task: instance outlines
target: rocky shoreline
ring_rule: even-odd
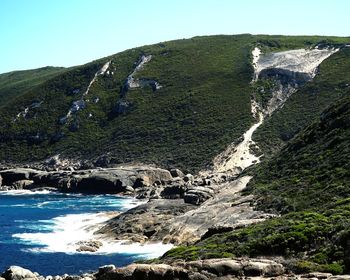
[[[241,192],[246,186],[251,178],[246,176],[228,178],[219,174],[215,176],[195,177],[190,174],[184,174],[179,170],[175,169],[169,170],[148,166],[133,166],[122,167],[97,168],[82,170],[41,170],[30,168],[16,168],[0,170],[0,191],[13,190],[17,189],[34,190],[48,189],[63,192],[116,194],[130,196],[142,199],[148,199],[147,203],[142,204],[123,213],[116,213],[95,234],[100,237],[115,241],[135,242],[140,243],[156,242],[171,243],[177,245],[185,245],[194,243],[204,236],[209,236],[216,233],[230,231],[254,223],[260,222],[273,216],[269,214],[254,210],[254,198],[250,196],[242,196]],[[145,264],[134,263],[122,268],[117,268],[112,265],[101,267],[98,272],[79,275],[43,276],[20,267],[12,266],[1,275],[5,280],[102,280],[125,279],[189,279],[193,280],[220,279],[276,279],[285,280],[328,279],[333,280],[350,279],[350,275],[334,276],[328,273],[292,274],[278,258],[270,259],[236,258],[222,258],[192,261],[166,260],[162,263]],[[79,244],[79,250],[91,252],[98,250],[101,245],[98,239]]]
[[[229,230],[269,218],[268,214],[256,211],[252,207],[253,197],[248,196],[243,197],[240,193],[249,181],[251,177],[245,176],[232,181],[226,181],[222,178],[196,178],[189,174],[185,175],[179,170],[168,170],[151,167],[134,166],[125,168],[100,168],[87,170],[67,171],[47,171],[24,168],[0,170],[4,191],[9,184],[10,189],[20,188],[32,190],[47,189],[65,192],[76,192],[91,193],[91,188],[98,186],[98,193],[114,193],[148,199],[147,203],[142,204],[123,213],[117,213],[96,232],[96,240],[79,244],[79,251],[93,252],[98,250],[100,245],[99,238],[117,241],[134,242],[145,244],[155,242],[171,243],[176,245],[185,244],[191,244],[199,240],[202,236]],[[164,264],[134,264],[121,268],[116,268],[112,265],[103,267],[96,273],[77,276],[42,276],[18,267],[11,267],[2,276],[7,280],[102,280],[125,279],[225,279],[255,277],[267,277],[276,276],[280,277],[285,271],[282,265],[270,260],[238,259],[213,259],[211,260],[184,262],[168,262]],[[185,197],[189,194],[191,199]]]
[[[90,169],[74,170],[57,170],[51,171],[28,168],[13,168],[0,170],[0,191],[17,190],[23,189],[32,190],[44,189],[55,190],[61,192],[67,192],[91,194],[117,194],[131,196],[141,199],[145,198],[156,199],[162,198],[167,199],[184,199],[186,203],[197,205],[214,196],[217,189],[217,181],[212,181],[206,178],[196,178],[190,174],[184,175],[180,170],[176,169],[167,170],[150,166],[131,165],[117,167],[103,168],[99,167]]]
[[[266,259],[224,258],[220,259],[214,259],[185,262],[180,261],[166,264],[132,264],[125,267],[117,268],[113,265],[101,266],[97,272],[87,273],[80,275],[43,276],[24,268],[16,266],[11,266],[0,276],[0,280],[113,280],[144,280],[142,279],[153,280],[163,279],[172,280],[199,280],[220,279],[224,280],[233,279],[255,279],[302,280],[350,280],[350,275],[333,275],[329,273],[323,273],[317,272],[302,274],[296,274],[290,273],[282,263],[277,261]]]
[[[0,171],[0,189],[26,189],[30,190],[47,189],[65,192],[97,193],[90,190],[94,186],[99,186],[98,193],[113,193],[148,199],[147,203],[142,204],[123,213],[117,213],[108,220],[102,228],[95,232],[96,236],[116,241],[134,242],[141,243],[156,242],[171,243],[177,245],[183,245],[192,244],[202,237],[260,222],[273,216],[253,209],[254,200],[253,196],[242,196],[241,192],[251,178],[247,176],[242,176],[232,180],[227,180],[215,178],[196,178],[189,174],[185,175],[179,170],[168,170],[146,166],[131,166],[119,168],[100,168],[85,170],[70,171],[66,170],[56,171],[48,171],[25,168],[5,169]],[[189,261],[173,260],[168,258],[159,263],[135,263],[117,269],[114,265],[107,265],[100,268],[97,272],[79,275],[44,276],[17,266],[11,266],[0,276],[0,280],[68,280],[167,279],[183,279],[196,280],[219,279],[238,279],[319,280],[323,279],[336,280],[350,280],[350,275],[339,275],[335,276],[329,273],[316,272],[304,274],[293,274],[289,268],[287,261],[276,257],[271,259],[255,258],[224,258]],[[91,252],[97,251],[101,245],[98,239],[79,244],[79,250]],[[196,200],[186,199],[187,194],[195,196]]]
[[[0,171],[0,190],[4,191],[17,189],[36,190],[47,190],[65,192],[92,194],[115,194],[134,197],[141,199],[147,199],[145,203],[120,214],[116,214],[95,234],[111,240],[125,241],[142,243],[151,242],[171,243],[176,245],[191,244],[199,240],[203,234],[214,230],[228,228],[232,229],[261,221],[273,215],[253,210],[253,196],[242,196],[240,192],[250,180],[249,176],[242,177],[235,180],[228,180],[223,177],[195,177],[189,173],[185,175],[178,169],[167,170],[149,166],[128,166],[126,167],[102,168],[68,171],[69,170],[49,171],[26,168],[5,169]]]

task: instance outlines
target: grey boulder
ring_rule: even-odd
[[[2,276],[7,280],[37,280],[37,276],[34,273],[27,269],[17,266],[11,266],[4,272]]]
[[[183,172],[181,170],[177,169],[173,168],[175,169],[171,169],[170,172],[172,176],[172,177],[176,178],[177,177],[183,178],[184,176]]]

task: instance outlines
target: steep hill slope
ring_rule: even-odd
[[[190,40],[182,40],[130,50],[102,60],[69,71],[52,80],[47,81],[44,85],[28,92],[1,110],[1,159],[21,161],[41,159],[53,154],[60,153],[68,157],[88,157],[111,153],[112,162],[117,163],[133,161],[152,162],[164,165],[177,164],[182,167],[198,167],[206,162],[235,138],[237,138],[251,124],[249,83],[252,72],[249,62],[250,51],[247,45],[251,36],[221,38],[201,38]],[[156,81],[162,86],[158,90],[147,84],[140,88],[132,86],[129,90],[128,77],[142,60],[142,54],[153,56],[133,76]],[[92,84],[86,97],[81,98],[95,75],[107,61],[111,61],[109,69]],[[65,123],[59,122],[75,104],[72,103],[84,99],[85,104],[76,110]],[[16,119],[17,115],[30,106],[29,113]]]
[[[348,70],[350,66],[350,47],[342,49],[330,57],[320,65],[316,76],[314,80],[304,85],[287,100],[282,109],[277,111],[269,118],[265,122],[256,132],[253,136],[253,138],[268,158],[277,151],[291,139],[303,128],[308,124],[317,118],[320,113],[336,100],[342,96],[350,93],[350,73]]]
[[[323,112],[316,122],[300,132],[283,150],[270,160],[262,163],[253,171],[254,177],[245,192],[249,194],[254,194],[258,198],[256,206],[259,210],[269,211],[283,216],[268,220],[262,223],[222,234],[216,234],[205,239],[191,247],[179,247],[167,253],[163,259],[181,258],[185,259],[208,258],[223,256],[284,256],[290,259],[287,263],[294,271],[301,272],[312,270],[323,270],[335,273],[350,272],[350,202],[349,198],[350,192],[349,182],[350,174],[350,95],[347,96]]]
[[[71,69],[44,82],[34,88],[27,88],[17,98],[13,98],[0,109],[0,158],[5,162],[24,162],[42,160],[59,153],[63,157],[77,159],[95,159],[99,157],[98,163],[103,165],[130,162],[154,163],[166,167],[178,167],[193,172],[211,164],[213,158],[241,136],[254,122],[251,112],[250,100],[252,91],[251,82],[253,75],[251,50],[258,44],[264,52],[313,47],[324,43],[325,37],[294,37],[238,35],[236,36],[210,36],[167,42],[133,49]],[[330,44],[347,43],[347,38],[331,38],[325,43]],[[312,105],[320,110],[325,103],[335,100],[335,96],[325,96],[326,102]],[[260,141],[262,145],[269,146],[269,142]],[[331,71],[333,65],[324,67]]]
[[[1,74],[0,75],[0,106],[4,106],[3,105],[19,95],[23,94],[47,80],[56,76],[68,70],[67,69],[59,67],[44,67],[38,69],[21,71],[17,71]]]

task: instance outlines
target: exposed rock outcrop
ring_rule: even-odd
[[[186,187],[185,188],[184,184],[176,184],[176,183],[165,187],[161,192],[160,195],[162,198],[169,199],[177,199],[184,198],[184,193],[185,195]],[[186,200],[185,198],[185,202],[187,202]]]
[[[302,49],[262,54],[260,49],[257,47],[252,51],[253,59],[252,64],[254,68],[254,76],[252,82],[253,84],[259,80],[266,79],[271,79],[276,83],[267,104],[259,104],[253,97],[251,105],[252,114],[256,121],[244,134],[241,142],[237,144],[234,142],[224,151],[213,159],[213,172],[226,172],[229,176],[233,177],[239,174],[248,167],[259,162],[262,155],[257,156],[255,152],[251,151],[250,147],[255,146],[256,151],[258,148],[252,139],[253,134],[258,127],[263,123],[265,117],[270,116],[274,111],[283,106],[286,101],[300,86],[313,79],[317,72],[318,67],[321,62],[339,50],[335,48],[315,49]],[[202,171],[202,175],[208,175],[208,171]],[[189,197],[193,201],[194,197]]]
[[[101,242],[97,240],[91,240],[87,241],[81,241],[76,244],[76,245],[80,246],[75,250],[78,252],[94,252],[98,251],[99,248],[103,246],[102,242]]]
[[[298,88],[314,78],[317,72],[318,67],[322,61],[326,59],[334,53],[338,51],[339,49],[327,47],[322,49],[301,49],[278,52],[272,53],[262,54],[258,48],[254,49],[255,58],[253,62],[254,69],[255,67],[254,81],[265,79],[270,79],[274,80],[276,84],[271,97],[266,107],[261,108],[265,115],[270,115],[277,109],[283,106],[286,101]]]
[[[214,197],[207,200],[199,206],[183,214],[169,220],[162,225],[162,230],[156,234],[166,243],[181,244],[191,244],[199,240],[203,234],[207,232],[209,228],[218,227],[230,227],[235,228],[245,226],[254,223],[260,222],[274,215],[267,214],[260,211],[255,211],[252,206],[253,196],[242,196],[240,192],[243,190],[251,178],[246,176],[233,181],[221,185]]]
[[[101,229],[96,234],[104,234],[119,240],[130,240],[136,242],[157,241],[161,240],[167,233],[163,226],[171,219],[177,216],[179,216],[197,207],[184,203],[182,199],[164,200],[166,199],[157,199],[155,200],[150,200],[148,203],[140,205],[125,212],[112,219]]]
[[[185,195],[184,196],[184,200],[186,203],[190,203],[196,205],[198,205],[209,199],[213,197],[215,193],[215,188],[207,186],[193,186],[189,187]]]
[[[136,64],[136,66],[134,70],[128,77],[125,84],[123,89],[124,93],[121,95],[125,96],[127,91],[134,88],[144,87],[148,85],[155,91],[161,88],[162,86],[156,81],[151,79],[141,78],[140,79],[136,78],[135,79],[136,74],[142,70],[145,64],[152,60],[152,55],[142,55],[139,60]]]
[[[253,153],[251,147],[255,145],[251,138],[255,130],[262,124],[265,117],[281,106],[284,102],[297,88],[313,78],[320,62],[332,54],[335,50],[304,51],[298,50],[296,52],[280,53],[254,58],[255,68],[255,79],[275,78],[278,82],[276,89],[266,108],[261,107],[254,99],[251,105],[252,114],[256,119],[256,123],[243,135],[241,143],[235,143],[214,160],[214,171],[199,179],[190,174],[185,175],[179,170],[168,171],[160,168],[132,166],[128,167],[57,171],[40,171],[29,169],[4,170],[0,172],[5,184],[26,188],[33,185],[54,187],[62,191],[90,193],[115,193],[132,194],[139,198],[152,198],[148,203],[132,209],[115,217],[96,233],[105,234],[119,240],[127,240],[135,242],[162,241],[166,243],[189,244],[196,242],[204,235],[209,236],[216,233],[230,231],[243,226],[262,221],[272,216],[262,212],[254,211],[252,204],[253,196],[242,197],[240,193],[249,181],[250,177],[241,177],[234,181],[215,183],[229,172],[230,179],[234,179],[246,168],[258,162],[260,157]],[[116,268],[112,266],[102,267],[91,279],[101,280],[124,279],[206,279],[240,277],[278,277],[283,280],[285,269],[281,264],[271,260],[255,259],[211,259],[188,262],[170,262],[166,264],[133,264],[123,268]],[[142,56],[135,68],[126,80],[121,98],[125,98],[126,92],[130,89],[149,85],[155,90],[160,87],[156,81],[136,78],[134,76],[152,56]],[[23,272],[19,269],[13,269],[11,273],[4,274],[6,280],[37,279],[27,271]],[[96,251],[101,245],[98,241],[90,240],[78,244],[78,251]],[[116,110],[118,114],[128,112],[130,105],[126,100],[121,99],[117,104]],[[305,276],[295,276],[295,279],[311,278],[320,279],[332,279],[331,275],[312,274]],[[74,103],[67,116],[80,110],[86,103]],[[63,164],[53,159],[52,168],[57,168]],[[307,60],[308,64],[300,63],[300,57]],[[84,95],[87,94],[93,79]],[[213,181],[209,175],[214,175]],[[158,199],[162,197],[170,200]],[[100,75],[99,71],[95,76]]]
[[[129,91],[135,89],[139,88],[143,88],[149,86],[154,92],[162,88],[158,81],[153,79],[143,78],[138,78],[137,73],[141,71],[147,63],[151,61],[153,55],[145,55],[143,54],[134,65],[135,65],[133,72],[129,74],[124,83],[121,89],[120,98],[116,103],[112,111],[111,116],[117,116],[129,112],[132,107],[132,103],[127,100],[127,95]]]
[[[116,105],[113,110],[113,114],[119,115],[122,114],[126,113],[130,110],[131,104],[129,101],[123,100],[118,100]]]
[[[4,170],[0,171],[0,175],[3,179],[3,185],[10,186],[14,184],[22,188],[48,187],[52,187],[61,191],[70,192],[95,193],[129,193],[134,191],[137,194],[156,189],[160,186],[164,187],[168,182],[171,183],[173,178],[168,170],[153,167],[143,166],[130,166],[128,167],[91,169],[87,170],[71,171],[66,170],[60,171],[44,171],[22,168]]]
[[[246,185],[251,177],[244,177],[235,181],[221,185],[205,186],[215,188],[215,195],[207,200],[199,206],[192,202],[186,201],[188,193],[184,193],[185,202],[183,199],[152,199],[147,203],[127,211],[107,222],[105,226],[96,233],[102,234],[106,234],[120,240],[130,240],[139,242],[158,241],[163,241],[164,243],[183,244],[191,244],[199,240],[203,234],[207,233],[209,229],[218,228],[230,228],[230,230],[262,221],[274,215],[267,214],[260,211],[255,211],[252,206],[253,196],[241,196],[240,192]],[[161,196],[175,198],[175,196],[181,196],[181,189],[169,187],[165,187]],[[193,193],[196,200],[201,188],[202,190],[206,188],[203,186],[197,186],[198,193]],[[179,193],[173,190],[176,189]]]
[[[92,86],[96,81],[98,77],[99,76],[104,75],[109,67],[110,67],[111,61],[108,61],[104,64],[103,64],[101,68],[97,71],[92,79],[89,84],[86,90],[82,95],[80,99],[73,102],[69,110],[65,116],[60,118],[59,121],[60,124],[66,124],[72,115],[77,113],[79,111],[86,108],[86,102],[84,98],[87,96]],[[77,93],[80,91],[76,92]]]

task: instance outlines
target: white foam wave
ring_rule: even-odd
[[[124,202],[127,202],[121,205],[121,209],[122,211],[126,211],[130,209],[134,208],[143,204],[147,203],[147,200],[132,199],[128,199]]]
[[[14,234],[13,237],[18,238],[30,244],[45,246],[41,250],[48,252],[64,252],[71,253],[76,251],[76,243],[80,241],[88,240],[93,237],[94,226],[98,227],[100,223],[107,221],[110,217],[104,213],[98,213],[96,214],[71,214],[64,216],[60,216],[53,219],[52,232],[46,233],[39,232],[35,233],[26,233]],[[43,222],[49,222],[48,220]]]
[[[41,202],[36,205],[36,207],[41,208],[47,207],[50,203],[50,201],[44,201],[46,202]]]
[[[95,213],[91,214],[87,213],[83,214],[71,214],[64,216],[60,216],[50,220],[38,221],[45,224],[47,228],[49,223],[53,223],[51,232],[22,233],[13,235],[13,237],[20,239],[23,243],[40,246],[28,250],[32,252],[61,252],[69,254],[75,254],[79,253],[88,254],[110,254],[114,253],[135,254],[147,257],[155,257],[163,254],[173,246],[171,244],[151,243],[146,244],[134,243],[123,241],[106,240],[101,236],[94,235],[94,232],[101,228],[107,220],[116,215],[116,212],[106,212],[102,213]],[[99,240],[103,245],[95,252],[76,252],[79,247],[78,242],[87,241],[92,240]]]
[[[25,204],[15,204],[11,205],[11,207],[27,207],[27,205]],[[8,207],[10,206],[6,205],[4,206]]]
[[[19,228],[27,230],[34,230],[43,232],[44,231],[51,231],[52,229],[52,225],[48,224],[38,224],[34,223],[32,224],[23,224],[16,226]]]
[[[24,195],[41,194],[48,194],[52,193],[52,191],[46,190],[34,191],[36,190],[9,190],[7,191],[0,191],[0,195]]]

